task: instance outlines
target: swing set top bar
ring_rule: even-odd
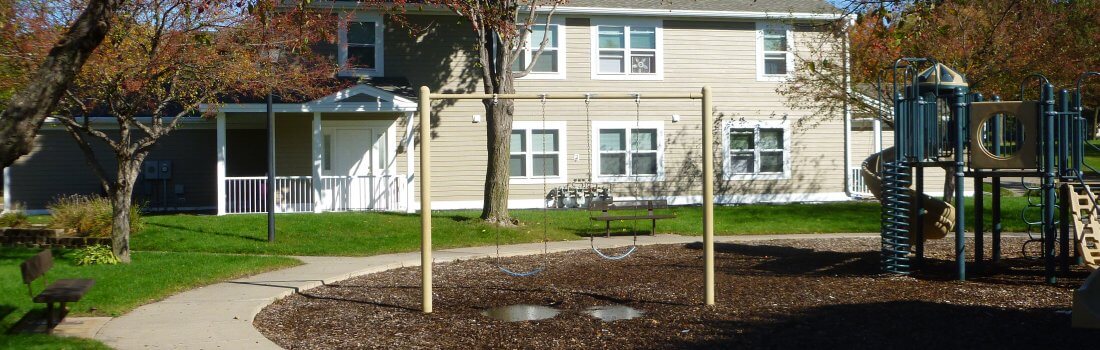
[[[431,93],[428,98],[435,99],[501,99],[524,100],[539,100],[543,99],[552,100],[595,100],[600,99],[607,100],[664,99],[668,100],[675,99],[703,99],[703,93],[592,93],[556,93],[534,94],[529,93],[519,94],[488,94],[482,93],[462,94],[440,93]]]

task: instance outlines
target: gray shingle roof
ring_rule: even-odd
[[[571,0],[564,6],[569,7],[627,8],[642,9],[691,10],[696,11],[735,11],[758,12],[784,12],[807,13],[829,13],[838,12],[837,8],[823,0],[689,0]]]

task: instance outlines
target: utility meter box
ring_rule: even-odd
[[[146,160],[143,164],[142,176],[147,180],[155,180],[160,179],[159,165],[159,161]]]
[[[159,171],[160,179],[164,179],[166,180],[172,178],[172,161],[168,160],[161,160],[158,167]]]
[[[172,178],[172,161],[166,160],[146,160],[143,165],[142,175],[147,180],[167,180]]]

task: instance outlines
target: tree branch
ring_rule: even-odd
[[[62,124],[77,144],[85,156],[86,163],[91,168],[93,172],[99,180],[101,186],[105,192],[110,193],[113,191],[112,182],[107,178],[105,169],[103,169],[90,145],[81,134],[79,130],[69,123],[63,123]]]
[[[27,86],[15,94],[11,99],[7,108],[0,113],[0,167],[10,166],[15,160],[31,151],[35,135],[46,118],[56,106],[62,95],[95,49],[102,42],[110,28],[111,22],[124,0],[90,0],[85,9],[61,39],[52,49]]]

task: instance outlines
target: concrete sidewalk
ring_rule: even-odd
[[[146,349],[169,348],[196,349],[273,349],[280,348],[261,334],[252,325],[253,318],[263,308],[277,300],[297,292],[358,276],[406,266],[419,266],[419,253],[402,253],[365,257],[296,257],[305,263],[300,266],[216,284],[178,294],[161,301],[142,306],[122,316],[109,320],[94,337],[115,349]],[[496,246],[476,247],[440,250],[434,251],[434,262],[438,263],[456,260],[496,256]],[[836,234],[725,236],[716,237],[716,242],[752,241],[782,239],[865,237],[878,237],[877,233],[865,234]],[[701,241],[701,237],[669,235],[638,236],[638,245],[669,244],[681,244]],[[500,246],[500,255],[505,256],[539,254],[544,246],[540,243]],[[548,251],[557,252],[590,248],[588,240],[549,243]],[[598,243],[601,248],[631,245],[631,237],[601,238]]]

